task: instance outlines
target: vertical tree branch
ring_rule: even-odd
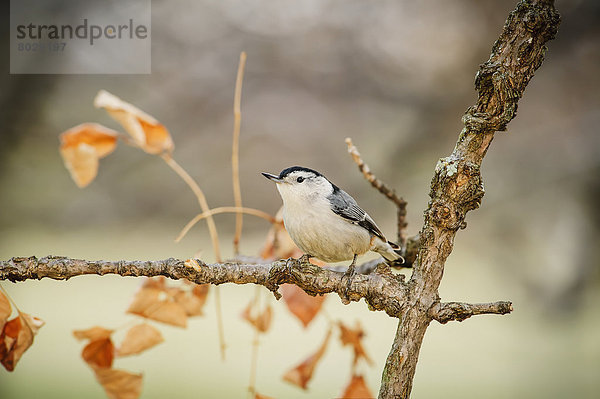
[[[431,308],[439,302],[438,288],[440,284],[446,260],[452,251],[456,232],[463,226],[467,212],[478,207],[484,193],[480,169],[481,163],[496,131],[505,130],[506,126],[515,116],[518,102],[536,69],[540,67],[546,50],[545,43],[555,37],[560,19],[551,0],[521,0],[510,14],[499,38],[493,46],[489,60],[481,65],[475,81],[478,97],[477,103],[466,111],[463,120],[465,126],[451,155],[438,161],[431,185],[429,206],[425,213],[425,222],[420,234],[420,247],[409,286],[407,309],[400,320],[398,330],[383,373],[379,396],[383,398],[409,398],[422,339],[432,318]]]

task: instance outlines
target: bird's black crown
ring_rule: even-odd
[[[298,171],[302,171],[312,173],[316,175],[317,176],[324,176],[319,172],[309,168],[298,166],[292,166],[281,171],[280,176],[279,174],[279,179],[283,179],[284,178],[291,173]]]

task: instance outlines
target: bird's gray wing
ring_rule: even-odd
[[[336,187],[335,187],[334,191],[328,198],[331,204],[331,208],[333,212],[354,224],[356,224],[364,228],[374,235],[380,238],[385,242],[387,241],[383,234],[373,220],[357,203],[351,196],[344,191]]]

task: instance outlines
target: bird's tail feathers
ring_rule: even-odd
[[[402,251],[401,247],[396,244],[392,242],[388,241],[387,243],[382,242],[381,245],[376,248],[375,247],[375,251],[382,255],[389,265],[392,266],[398,267],[404,264],[406,260],[402,256]]]

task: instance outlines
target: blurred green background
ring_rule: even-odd
[[[493,0],[369,1],[350,0],[270,1],[156,1],[152,2],[152,75],[9,75],[6,56],[0,67],[0,257],[59,255],[89,259],[137,259],[188,258],[200,249],[203,260],[214,260],[205,225],[196,226],[179,245],[172,241],[184,224],[199,211],[193,194],[160,159],[123,145],[101,162],[98,178],[82,191],[73,184],[58,154],[58,133],[82,122],[98,122],[119,130],[120,126],[91,104],[96,91],[104,88],[156,117],[169,128],[176,144],[174,157],[200,183],[213,207],[233,204],[230,167],[233,95],[239,52],[248,52],[242,105],[241,174],[243,204],[275,214],[281,201],[273,186],[259,174],[298,164],[317,169],[354,196],[390,237],[395,235],[395,210],[392,204],[368,186],[346,152],[344,138],[351,136],[374,173],[408,200],[409,234],[419,231],[436,160],[450,154],[462,125],[459,117],[476,98],[472,83],[479,64],[485,61],[514,2]],[[563,21],[543,64],[528,87],[507,132],[498,133],[482,167],[486,193],[481,208],[469,214],[467,229],[459,232],[440,289],[441,299],[480,302],[512,300],[516,311],[509,316],[481,316],[443,326],[433,322],[426,335],[414,383],[413,397],[485,398],[596,398],[600,393],[599,231],[600,157],[599,125],[600,3],[595,0],[556,1]],[[123,313],[140,281],[130,278],[90,276],[64,281],[1,282],[20,308],[47,321],[13,373],[0,370],[0,398],[106,397],[79,355],[83,345],[75,341],[70,331],[100,325],[114,329],[135,319]],[[238,317],[254,293],[254,286],[221,286],[228,360],[220,361],[212,292],[202,318],[192,319],[186,330],[160,325],[167,342],[139,356],[117,360],[115,367],[144,373],[143,398],[244,397],[249,375],[252,329]],[[322,314],[306,330],[265,289],[262,298],[274,305],[274,327],[261,339],[257,391],[277,398],[339,396],[350,375],[351,353],[334,338],[306,393],[282,381],[280,376],[318,348],[329,322]],[[344,306],[332,295],[325,303],[326,315],[353,325],[358,318],[368,333],[364,345],[376,364],[359,366],[374,394],[398,323],[384,314],[369,312],[363,302]],[[269,228],[266,222],[245,216],[242,252],[256,255]],[[216,216],[226,256],[230,256],[234,217]],[[8,55],[8,8],[5,4],[2,49]],[[90,3],[88,12],[114,5],[109,1]]]

